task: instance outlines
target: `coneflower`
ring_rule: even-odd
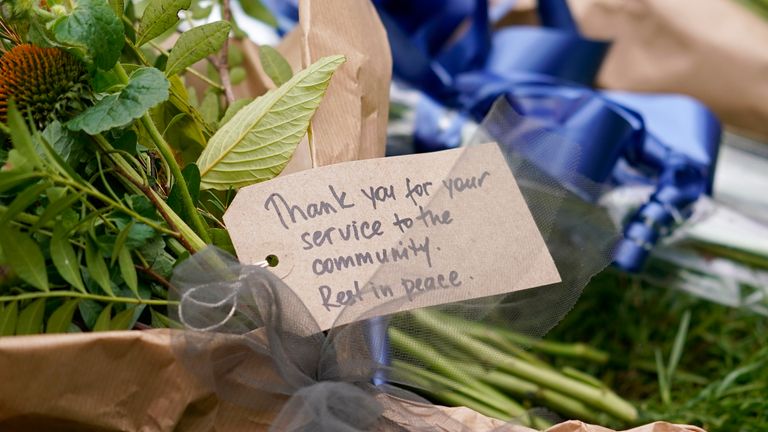
[[[8,103],[13,99],[19,110],[26,116],[30,116],[36,125],[41,129],[54,120],[65,121],[84,109],[90,98],[90,90],[87,71],[81,62],[68,52],[58,48],[44,48],[28,44],[21,44],[15,46],[0,57],[0,122],[6,123]]]

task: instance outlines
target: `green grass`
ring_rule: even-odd
[[[748,311],[733,309],[696,298],[683,292],[642,283],[635,279],[609,271],[593,280],[572,312],[546,338],[564,342],[583,342],[609,353],[611,357],[606,367],[592,364],[578,365],[601,378],[621,396],[635,402],[641,410],[642,421],[664,420],[702,426],[710,432],[768,432],[768,319]]]

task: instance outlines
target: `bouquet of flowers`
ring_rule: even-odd
[[[231,251],[231,242],[221,220],[238,187],[270,179],[279,174],[306,133],[336,69],[346,60],[339,55],[322,58],[295,75],[280,53],[267,47],[260,52],[264,70],[277,87],[254,100],[235,98],[232,87],[242,57],[227,49],[234,25],[227,19],[198,26],[180,25],[179,12],[187,19],[195,13],[190,0],[135,2],[89,0],[11,1],[0,6],[0,165],[0,335],[174,326],[167,313],[169,276],[174,266],[209,243]],[[200,99],[184,80],[193,77],[206,84]],[[193,67],[197,62],[208,68],[204,74]],[[159,40],[172,47],[166,51]]]

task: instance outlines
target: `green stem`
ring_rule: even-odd
[[[196,252],[204,248],[207,244],[187,224],[187,223],[176,214],[159,194],[150,188],[148,193],[152,195],[147,197],[156,204],[162,215],[167,218],[168,225],[175,226],[178,230],[180,235],[185,239],[185,243],[189,244],[192,249],[190,252]],[[109,154],[113,163],[128,177],[126,184],[136,189],[138,194],[143,192],[135,186],[137,184],[143,184],[143,177],[124,159],[122,155],[116,152],[109,142],[100,135],[93,136],[102,150]]]
[[[165,140],[150,117],[148,113],[141,117],[142,124],[149,134],[161,155],[170,168],[181,196],[182,204],[186,210],[191,220],[191,224],[197,235],[206,243],[211,243],[206,226],[198,212],[190,194],[188,187],[177,162],[169,145]],[[115,66],[116,73],[126,85],[130,79],[120,63]]]
[[[176,235],[177,233],[162,226],[161,226],[154,221],[140,215],[128,207],[95,189],[86,187],[76,182],[64,178],[62,177],[54,176],[50,178],[55,182],[65,185],[89,195],[100,200],[101,201],[143,223],[159,232],[172,235]]]
[[[18,212],[14,217],[14,219],[25,224],[32,225],[36,224],[40,217],[22,212]],[[0,217],[7,211],[7,206],[0,205]]]
[[[395,359],[392,364],[393,370],[398,374],[402,375],[406,381],[418,383],[419,387],[439,400],[459,406],[466,406],[482,414],[502,420],[507,421],[513,420],[510,415],[485,402],[484,393],[451,380],[443,376],[425,370],[416,366]]]
[[[207,228],[196,208],[183,175],[170,147],[158,130],[147,113],[141,119],[143,125],[147,129],[161,154],[170,168],[179,190],[182,200],[182,204],[185,208],[191,220],[192,227],[201,239],[207,243],[211,243]]]
[[[48,292],[38,292],[21,294],[13,296],[0,296],[0,303],[14,301],[18,301],[31,299],[63,297],[76,298],[105,302],[114,303],[141,304],[163,306],[167,306],[178,305],[178,302],[165,300],[156,300],[127,297],[115,297],[103,295],[98,295],[73,291],[50,291]]]
[[[465,320],[461,320],[457,318],[435,312],[430,312],[441,320],[447,320],[453,322],[455,326],[465,328],[467,332],[481,339],[492,339],[500,336],[507,339],[514,344],[547,354],[552,355],[569,358],[578,358],[593,361],[602,364],[606,363],[609,359],[608,354],[602,351],[597,350],[587,345],[578,343],[572,344],[563,343],[532,338],[510,330],[496,326],[492,327],[482,323]]]
[[[439,319],[425,310],[416,310],[411,314],[418,322],[479,359],[491,362],[499,368],[511,374],[539,385],[559,392],[586,403],[607,413],[618,419],[628,422],[636,421],[638,415],[636,408],[607,389],[600,389],[576,380],[567,377],[556,371],[531,364],[511,356],[475,339],[466,336],[465,328],[452,326],[450,322]]]
[[[213,81],[209,78],[203,74],[191,67],[186,67],[185,72],[189,73],[195,76],[202,81],[211,87],[215,88],[216,90],[223,91],[224,87]],[[159,45],[152,41],[148,43],[159,52],[164,55],[168,56],[169,52],[165,50]]]
[[[598,424],[604,421],[595,412],[582,402],[571,397],[563,395],[552,390],[546,389],[532,383],[500,371],[494,371],[492,372],[476,375],[479,379],[489,383],[493,383],[497,387],[519,397],[530,398],[543,402],[550,408],[563,415],[576,419]],[[480,373],[478,371],[471,373]]]
[[[522,406],[494,388],[474,378],[455,367],[452,361],[446,358],[441,354],[427,345],[416,340],[395,328],[389,328],[389,335],[391,343],[400,350],[422,362],[429,367],[451,379],[470,387],[465,392],[479,392],[485,395],[482,400],[486,404],[506,413],[512,417],[517,417],[525,415],[526,411]]]

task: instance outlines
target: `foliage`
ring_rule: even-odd
[[[768,334],[768,319],[749,310],[730,308],[661,286],[650,285],[614,272],[605,272],[589,285],[576,307],[547,338],[596,345],[610,354],[610,361],[606,366],[587,365],[587,370],[599,376],[621,395],[637,402],[641,409],[641,421],[663,420],[700,426],[711,432],[763,432],[768,421],[768,350],[765,345]]]
[[[234,100],[224,76],[230,72],[234,81],[243,58],[236,49],[226,50],[233,28],[238,35],[235,21],[218,21],[196,26],[189,20],[205,18],[210,11],[197,0],[50,0],[46,2],[4,1],[0,10],[0,53],[4,56],[20,45],[71,60],[81,66],[85,77],[59,93],[45,93],[45,104],[14,104],[21,97],[12,85],[0,95],[6,121],[0,122],[0,311],[0,335],[109,330],[175,325],[168,317],[168,280],[175,265],[211,242],[230,249],[232,244],[220,219],[239,187],[275,177],[285,165],[263,166],[250,159],[238,161],[245,171],[236,177],[217,176],[219,191],[200,191],[209,185],[215,164],[199,169],[195,163],[204,153],[216,157],[227,137],[244,126],[263,132],[229,144],[226,152],[257,150],[286,162],[307,130],[332,73],[344,60],[340,55],[320,60],[274,91],[255,100]],[[16,71],[18,75],[55,76],[56,62],[25,62],[33,70]],[[24,96],[36,101],[48,87],[33,80],[24,87]],[[264,120],[290,128],[290,135],[275,140],[273,127],[265,127]],[[257,0],[249,3],[251,13],[269,18]],[[293,106],[298,99],[308,103]],[[204,95],[199,105],[196,94]]]

